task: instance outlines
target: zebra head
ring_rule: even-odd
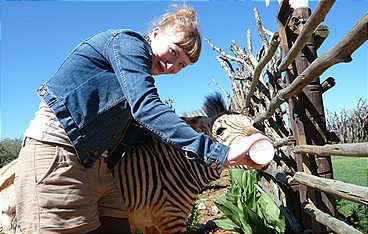
[[[253,120],[247,116],[242,114],[229,111],[225,104],[225,102],[222,97],[221,94],[216,92],[216,93],[206,97],[206,99],[201,109],[191,112],[183,114],[181,118],[195,130],[198,132],[202,132],[210,136],[214,140],[226,145],[229,146],[234,142],[240,138],[249,136],[255,133],[260,133],[260,131],[253,126]]]

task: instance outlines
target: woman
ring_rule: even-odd
[[[196,133],[161,101],[157,93],[152,75],[175,74],[199,59],[201,47],[201,39],[195,11],[187,6],[182,6],[175,11],[163,15],[149,34],[145,36],[130,30],[108,30],[97,34],[80,43],[63,62],[51,79],[38,88],[41,104],[25,133],[16,174],[17,217],[19,230],[23,232],[46,232],[74,233],[127,231],[121,228],[124,224],[120,218],[126,217],[124,206],[106,162],[112,165],[119,157],[117,146],[127,144],[139,139],[132,133],[133,126],[138,125],[187,154],[188,158],[208,166],[220,168],[224,165],[239,165],[252,143],[265,137],[253,138],[252,142],[240,142],[230,149],[202,134]]]

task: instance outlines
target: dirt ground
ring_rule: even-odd
[[[223,197],[227,190],[227,187],[230,186],[228,171],[224,170],[221,175],[220,179],[216,181],[211,183],[198,197],[196,204],[196,206],[199,212],[199,216],[197,222],[198,233],[217,234],[225,234],[236,233],[234,232],[226,231],[218,228],[213,221],[215,219],[222,216],[222,212],[220,212],[214,202],[216,201],[216,196]]]

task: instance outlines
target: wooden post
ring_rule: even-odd
[[[327,140],[326,133],[327,133],[325,120],[321,86],[319,77],[315,77],[313,81],[302,90],[304,91],[296,97],[289,99],[289,118],[292,128],[293,134],[298,145],[325,145]],[[294,9],[290,6],[288,1],[284,0],[280,5],[278,16],[278,25],[283,53],[284,58],[296,40],[309,16],[311,15],[311,11],[309,7],[298,7]],[[335,197],[315,190],[304,185],[299,185],[298,192],[300,203],[296,211],[296,216],[301,219],[305,228],[309,228],[318,233],[327,231],[326,227],[317,222],[304,212],[302,208],[304,203],[309,199],[318,206],[318,209],[335,217],[336,210],[335,205]],[[325,178],[333,178],[331,159],[330,157],[320,157],[310,154],[299,154],[295,156],[297,171],[299,171]],[[314,36],[313,34],[310,39],[296,58],[295,61],[286,68],[286,77],[289,83],[290,83],[317,58]]]

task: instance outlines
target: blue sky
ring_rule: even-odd
[[[53,1],[0,1],[1,16],[1,94],[0,98],[1,104],[1,138],[17,138],[21,137],[37,109],[39,102],[35,89],[50,78],[66,55],[83,39],[97,32],[110,28],[129,28],[144,33],[148,31],[150,21],[164,13],[173,2],[167,1]],[[187,4],[193,6],[197,11],[200,21],[203,38],[209,39],[217,46],[230,53],[229,47],[234,39],[243,47],[247,48],[245,32],[249,29],[253,39],[253,51],[258,51],[260,42],[253,12],[254,7],[258,8],[264,26],[271,31],[277,31],[276,17],[278,2],[273,0],[267,8],[264,1],[186,1]],[[230,83],[225,72],[220,66],[215,58],[218,54],[210,48],[208,44],[204,41],[201,58],[198,63],[194,64],[175,76],[156,76],[156,82],[161,98],[166,99],[171,98],[178,114],[200,108],[205,96],[215,91],[220,91],[212,81],[213,78],[227,90],[231,92]],[[336,86],[324,94],[324,103],[325,109],[337,112],[343,108],[351,109],[355,106],[360,98],[367,99],[368,88],[367,81],[368,74],[367,67],[368,47],[366,43],[353,54],[353,61],[349,63],[339,64],[331,68],[320,77],[322,81],[332,75],[336,80]],[[368,10],[368,0],[337,0],[322,24],[329,26],[330,34],[318,52],[320,54],[329,49],[339,41],[349,30]],[[310,7],[313,11],[318,1],[309,1]]]

